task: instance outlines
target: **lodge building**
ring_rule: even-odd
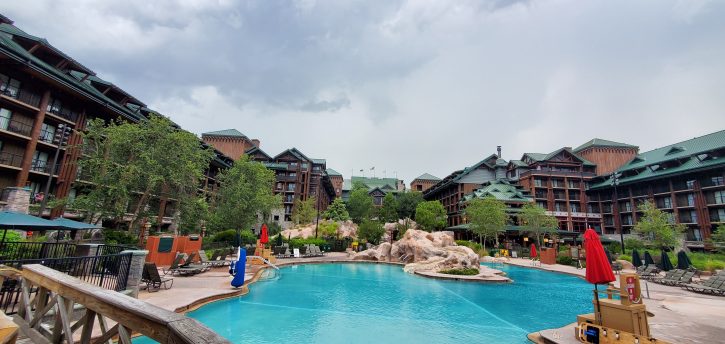
[[[411,191],[418,192],[424,192],[441,180],[441,179],[425,172],[424,174],[415,178],[411,183],[410,187]]]

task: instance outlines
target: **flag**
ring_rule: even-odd
[[[376,168],[374,166],[370,168],[370,170],[374,170]]]
[[[360,169],[360,172],[364,172],[364,169]]]

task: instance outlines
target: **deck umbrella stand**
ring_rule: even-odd
[[[598,284],[606,284],[616,280],[609,263],[605,252],[598,236],[596,232],[590,228],[585,231],[584,239],[586,250],[586,280],[595,285],[594,294],[596,304],[595,319],[600,326],[602,324],[600,304],[598,293]]]

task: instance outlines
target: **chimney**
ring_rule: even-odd
[[[260,147],[260,143],[259,139],[252,139],[251,141],[254,146],[258,148]]]
[[[501,151],[501,147],[503,147],[499,145],[498,147],[497,145],[497,152],[498,158],[501,158],[502,154]]]

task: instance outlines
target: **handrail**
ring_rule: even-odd
[[[254,255],[252,256],[247,256],[248,259],[258,259],[264,262],[265,264],[270,266],[277,270],[279,270],[279,267],[272,263],[268,260],[263,257]]]
[[[32,310],[29,304],[24,305],[26,311],[21,315],[15,317],[15,321],[25,330],[31,332],[31,336],[42,335],[35,325],[45,312],[53,308],[61,315],[63,329],[54,329],[52,335],[57,338],[72,338],[73,329],[81,329],[82,337],[80,342],[88,342],[92,331],[95,317],[99,315],[99,324],[104,333],[100,336],[103,342],[118,334],[125,343],[133,330],[161,343],[228,343],[230,342],[197,321],[182,314],[175,313],[119,293],[111,292],[107,290],[81,281],[73,277],[41,265],[32,264],[24,266],[22,273],[25,292],[29,289],[28,283],[39,286],[41,290],[50,291],[49,305],[54,307],[36,305],[34,315],[28,313]],[[72,303],[83,304],[86,314],[75,324],[70,324],[71,318],[67,311],[72,309]],[[117,322],[117,326],[106,329],[104,317]]]

